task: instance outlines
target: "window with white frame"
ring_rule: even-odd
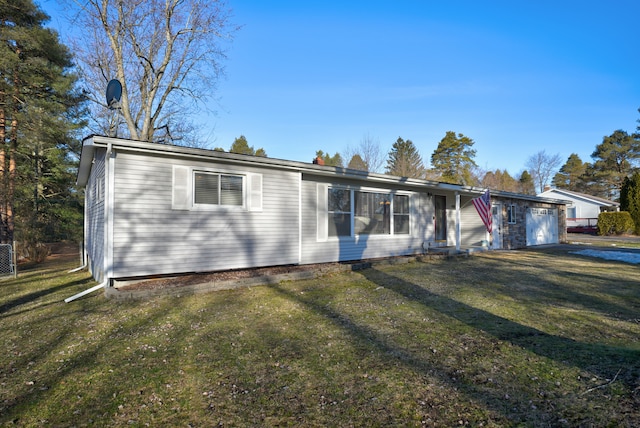
[[[566,213],[567,218],[569,218],[573,219],[577,218],[577,213],[576,215],[577,207],[575,206],[568,206],[567,209],[567,215]]]
[[[244,179],[242,175],[236,175],[222,174],[196,171],[194,174],[194,205],[244,206],[244,201],[243,185]]]
[[[394,195],[393,200],[394,234],[410,234],[410,222],[409,199],[409,195]]]
[[[262,198],[263,176],[258,173],[210,170],[202,168],[195,168],[183,165],[173,165],[172,170],[172,192],[171,207],[175,210],[217,210],[222,208],[235,209],[242,209],[247,211],[258,212],[263,210]]]
[[[326,210],[326,236],[331,237],[363,235],[379,235],[410,234],[410,200],[409,195],[387,193],[372,191],[356,190],[338,187],[326,187],[327,191],[326,207],[319,206],[319,210]]]
[[[512,204],[507,207],[507,211],[508,223],[511,224],[516,224],[516,204]]]
[[[355,234],[390,234],[390,207],[391,203],[389,194],[354,191],[354,209],[355,213],[354,222]]]
[[[328,228],[327,232],[329,237],[346,236],[350,236],[351,222],[351,193],[349,189],[333,188],[328,188]]]

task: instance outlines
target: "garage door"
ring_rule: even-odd
[[[527,245],[530,246],[548,244],[554,244],[558,243],[558,220],[557,216],[558,210],[549,208],[528,208],[526,218],[527,240]]]

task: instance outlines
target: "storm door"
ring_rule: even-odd
[[[436,195],[432,198],[434,198],[435,212],[434,224],[435,228],[435,237],[436,241],[446,241],[447,239],[446,199],[446,196]]]

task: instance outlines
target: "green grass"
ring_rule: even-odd
[[[94,285],[87,273],[67,274],[73,263],[49,262],[22,272],[18,278],[0,283],[0,424],[11,426],[352,426],[568,426],[640,426],[640,270],[638,266],[576,256],[559,247],[537,251],[491,252],[468,258],[379,267],[358,272],[335,274],[318,279],[181,297],[132,302],[109,301],[99,292],[65,305],[63,299]]]

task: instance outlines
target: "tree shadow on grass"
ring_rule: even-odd
[[[520,290],[510,286],[509,291],[512,296],[525,300],[535,299],[535,303],[553,302],[557,304],[568,304],[574,306],[578,305],[600,313],[604,316],[620,319],[636,319],[640,310],[640,301],[637,297],[631,299],[628,292],[639,284],[637,280],[625,278],[625,283],[621,283],[610,275],[582,272],[578,274],[574,271],[562,268],[555,268],[543,259],[532,259],[527,262],[502,257],[498,263],[490,263],[488,258],[486,264],[475,268],[479,276],[486,278],[496,278],[501,273],[515,283],[526,282],[526,290]],[[572,255],[555,252],[562,256],[564,263],[570,264]],[[553,257],[555,253],[539,250],[539,254],[548,257]],[[516,275],[512,269],[505,269],[503,265],[509,265],[515,269],[524,268]],[[613,299],[603,299],[601,295],[606,295]],[[532,268],[538,269],[535,273],[529,272]],[[548,278],[542,280],[538,275],[543,275]],[[534,254],[539,255],[537,250]]]
[[[4,314],[0,317],[7,317],[6,313],[17,307],[34,302],[39,299],[65,289],[84,284],[89,284],[94,281],[90,278],[83,278],[53,287],[41,289],[24,295],[0,305],[0,314]]]
[[[372,283],[456,320],[476,330],[492,336],[499,341],[507,342],[540,356],[556,361],[561,365],[577,367],[605,379],[616,377],[632,391],[638,387],[638,372],[637,363],[640,359],[640,352],[635,350],[599,344],[589,344],[549,334],[432,292],[420,286],[371,267],[359,272]],[[505,398],[504,391],[499,388],[490,389],[459,373],[456,368],[426,357],[422,352],[426,347],[417,350],[400,345],[391,338],[380,333],[371,326],[354,321],[349,315],[304,295],[292,292],[281,286],[274,284],[273,289],[290,299],[303,304],[347,332],[361,345],[373,348],[390,359],[419,372],[433,377],[443,384],[466,394],[471,401],[483,403],[489,409],[510,419],[512,408],[526,408],[541,398],[532,394],[526,398],[518,397]],[[552,424],[560,422],[562,410],[553,413],[541,408],[537,410],[527,410],[533,420],[546,420]],[[399,334],[411,334],[408,332],[399,332]]]
[[[484,332],[502,341],[507,341],[540,356],[552,359],[561,363],[572,365],[591,372],[603,378],[613,378],[618,368],[628,372],[619,377],[632,390],[638,387],[638,369],[637,364],[640,359],[640,351],[632,349],[601,344],[579,342],[572,339],[554,335],[513,321],[432,292],[420,286],[376,269],[367,269],[361,273],[370,281],[459,321],[473,328]]]

